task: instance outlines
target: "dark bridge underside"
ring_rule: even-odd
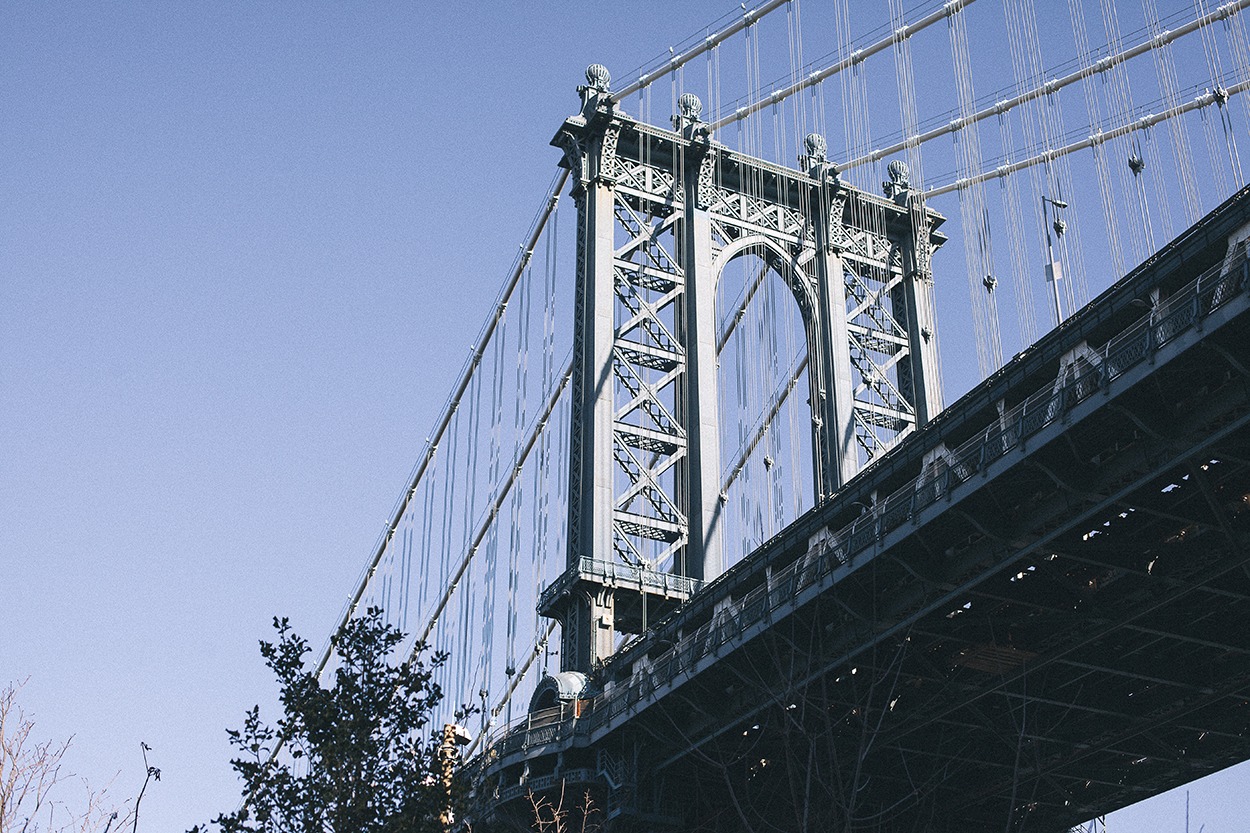
[[[481,760],[499,817],[526,820],[526,790],[590,788],[616,829],[966,831],[1059,831],[1250,757],[1250,271],[1244,263],[1222,278],[1217,267],[1231,232],[1250,220],[1248,188],[1096,302],[967,396],[927,428],[715,582],[599,671],[603,693],[501,737]],[[1029,397],[1008,427],[993,428],[994,399],[1006,399],[1009,410],[1058,372],[1059,355],[1086,339],[1102,367]],[[951,446],[933,477],[904,486],[918,472],[918,444]],[[892,495],[847,530],[868,487]],[[1155,318],[1135,301],[1157,288],[1172,299]],[[837,531],[832,547],[819,544],[824,530]],[[915,458],[911,475],[891,458]],[[970,434],[981,456],[967,456]]]
[[[704,829],[825,829],[1057,831],[1250,757],[1250,438],[1247,378],[1224,358],[1249,354],[1250,331],[1245,320],[1196,347],[1007,470],[826,592],[637,717],[633,728],[669,754],[642,783],[664,784],[653,806],[685,806],[685,821]]]

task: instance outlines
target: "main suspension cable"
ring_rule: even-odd
[[[1031,157],[990,170],[971,178],[959,180],[924,192],[926,199],[955,191],[970,185],[975,181],[985,181],[1019,171],[1083,149],[1090,148],[1150,127],[1171,118],[1217,103],[1222,94],[1215,92],[1207,92],[1190,101],[1171,110],[1145,116],[1107,131],[1098,133],[1058,148],[1045,150]],[[1250,78],[1222,90],[1223,96],[1230,98],[1250,88]]]
[[[856,50],[838,62],[819,71],[814,71],[801,80],[750,101],[742,107],[712,123],[710,127],[714,130],[744,119],[765,108],[774,105],[847,69],[888,48],[971,4],[975,0],[951,0],[937,10],[910,24],[904,24],[895,29],[886,37],[864,48]]]
[[[839,164],[840,171],[877,161],[900,151],[913,144],[922,144],[960,129],[969,123],[984,120],[1055,92],[1074,83],[1105,72],[1132,58],[1170,43],[1211,23],[1227,19],[1236,12],[1250,6],[1250,0],[1234,0],[1173,30],[1164,32],[1137,45],[1091,63],[1057,79],[1051,79],[1019,95],[997,102],[974,113],[966,119],[958,117],[948,122],[913,136],[907,136],[892,145],[865,153]]]

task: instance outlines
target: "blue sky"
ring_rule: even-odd
[[[141,740],[164,776],[144,797],[143,830],[182,830],[238,802],[225,733],[253,703],[272,704],[273,686],[255,648],[274,615],[286,616],[316,645],[330,631],[516,251],[559,156],[548,140],[576,104],[575,87],[592,60],[628,71],[730,11],[724,4],[228,3],[19,4],[0,11],[0,544],[0,681],[29,679],[20,699],[46,737],[75,737],[68,764],[93,785],[131,796],[142,780]],[[1247,808],[1210,783],[1194,790],[1194,829],[1232,830]],[[1116,830],[1182,829],[1183,801],[1123,820]],[[967,328],[955,294],[943,328]],[[810,58],[832,50],[816,32],[806,35]],[[947,400],[971,383],[961,371]]]
[[[93,784],[132,796],[142,778],[141,740],[164,776],[144,797],[144,829],[177,831],[234,806],[239,796],[224,732],[253,704],[272,702],[273,686],[255,647],[275,615],[287,616],[315,645],[328,634],[510,263],[559,155],[547,142],[576,102],[575,88],[592,59],[634,66],[661,47],[655,33],[610,37],[625,11],[557,3],[521,13],[472,4],[10,4],[0,17],[0,409],[0,549],[6,593],[0,609],[0,678],[29,679],[21,699],[47,737],[75,736],[70,766]],[[691,8],[682,35],[713,15]]]

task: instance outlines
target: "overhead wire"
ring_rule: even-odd
[[[611,94],[611,101],[617,102],[640,90],[683,67],[688,63],[738,33],[751,26],[773,11],[792,0],[769,0],[758,7],[748,10],[743,7],[743,14],[735,19],[734,22],[690,48],[680,53],[671,48],[669,60],[654,70],[642,73],[637,79]]]

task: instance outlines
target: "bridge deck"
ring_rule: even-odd
[[[694,817],[710,828],[738,828],[800,812],[803,827],[854,819],[856,828],[897,830],[1018,826],[1057,830],[1250,757],[1250,573],[1250,378],[1250,279],[1245,262],[1223,276],[1215,264],[1230,231],[1250,221],[1250,192],[1245,191],[969,395],[909,442],[710,586],[604,668],[605,691],[565,713],[541,714],[496,741],[484,760],[505,802],[566,767],[607,781],[618,807],[651,816]],[[1150,316],[1132,303],[1157,287],[1168,300]],[[874,491],[891,495],[858,519],[850,503]],[[619,764],[645,738],[646,759]],[[1084,356],[1061,373],[1059,356]],[[919,461],[951,446],[924,470]]]

